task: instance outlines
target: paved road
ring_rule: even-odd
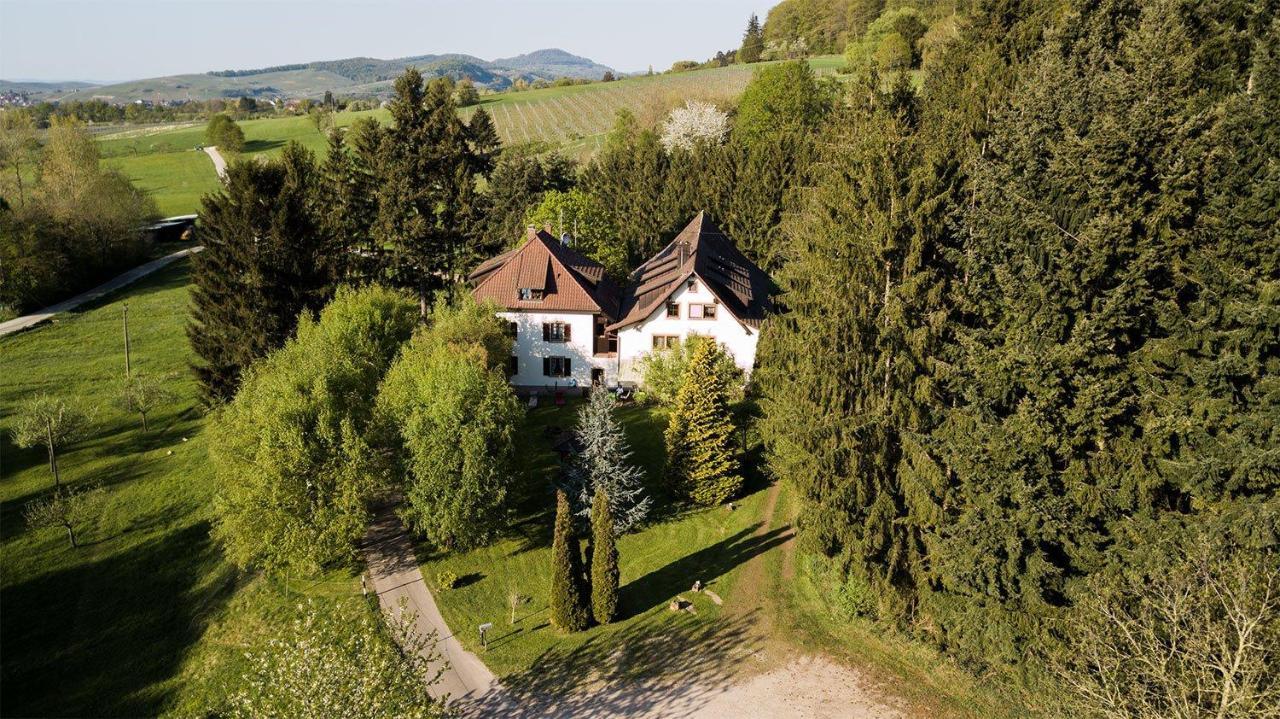
[[[204,146],[204,151],[210,158],[214,164],[215,170],[219,178],[225,180],[227,163],[215,146]]]
[[[179,259],[203,250],[203,246],[197,246],[173,253],[149,262],[127,271],[105,283],[72,298],[45,308],[35,313],[0,323],[0,336],[23,330],[49,320],[59,313],[66,312],[99,298],[158,270]]]
[[[441,681],[432,687],[431,693],[439,698],[447,694],[453,702],[462,698],[471,701],[485,696],[492,702],[491,693],[500,691],[496,678],[477,656],[467,651],[450,631],[422,577],[407,530],[391,510],[379,514],[365,539],[364,552],[373,584],[384,611],[397,611],[402,598],[407,600],[408,608],[417,614],[417,630],[424,636],[434,632],[437,638],[434,648],[441,658],[432,669],[445,666]],[[476,631],[475,627],[464,627],[469,631]]]

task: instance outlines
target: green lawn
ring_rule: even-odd
[[[294,583],[286,595],[283,582],[244,577],[227,565],[209,536],[212,480],[195,386],[187,367],[192,358],[185,337],[188,262],[181,261],[88,309],[60,316],[55,323],[0,339],[0,572],[1,715],[147,716],[176,705],[192,713],[214,698],[238,675],[242,652],[261,627],[289,613],[302,596],[358,598],[358,586],[351,572],[341,572]],[[101,483],[108,495],[100,520],[82,529],[84,546],[73,550],[60,530],[30,531],[23,522],[22,506],[51,489],[52,479],[41,449],[17,449],[10,438],[11,414],[22,397],[44,391],[97,409],[92,435],[60,456],[63,479],[70,484]],[[121,325],[122,302],[129,304],[132,364],[136,371],[173,374],[177,401],[150,416],[151,431],[144,436],[137,418],[116,409],[113,392],[124,368]]]
[[[786,529],[758,532],[768,489],[758,489],[737,504],[735,511],[724,507],[664,516],[660,510],[654,524],[623,537],[619,544],[621,575],[621,621],[566,636],[548,625],[552,489],[556,461],[546,427],[572,428],[579,403],[560,408],[544,406],[531,412],[518,449],[525,466],[516,491],[522,511],[512,535],[490,546],[464,553],[433,556],[429,548],[420,548],[423,574],[437,596],[447,622],[467,647],[482,653],[483,660],[516,691],[552,689],[568,693],[608,668],[614,676],[652,673],[668,667],[656,650],[678,643],[687,651],[693,643],[706,650],[748,644],[746,622],[754,607],[736,604],[735,581],[751,559],[782,543]],[[631,404],[618,410],[639,465],[646,469],[651,484],[660,476],[665,411]],[[707,583],[726,603],[718,607],[709,597],[689,591],[695,579]],[[435,578],[440,571],[451,571],[462,578],[460,588],[442,590]],[[494,622],[489,649],[482,652],[475,627],[484,622]],[[678,595],[692,601],[696,614],[670,612],[667,604]],[[724,651],[704,667],[731,672],[733,652]],[[524,597],[511,624],[508,594],[513,589]]]

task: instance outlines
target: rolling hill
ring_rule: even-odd
[[[449,76],[455,79],[469,78],[480,86],[496,90],[507,88],[518,79],[529,82],[567,77],[585,79],[600,79],[605,72],[614,72],[611,68],[560,49],[544,49],[517,56],[491,61],[464,54],[423,55],[391,59],[359,57],[259,68],[166,76],[98,86],[70,83],[51,84],[49,88],[26,90],[39,99],[69,100],[98,98],[113,102],[184,100],[249,97],[320,98],[327,90],[342,95],[385,95],[390,93],[392,82],[406,67],[414,66],[428,76]]]

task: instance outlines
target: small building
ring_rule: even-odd
[[[639,360],[652,351],[673,347],[690,336],[708,336],[722,344],[746,374],[753,369],[761,322],[774,307],[771,299],[777,288],[766,273],[745,257],[705,213],[699,213],[666,247],[631,273],[625,289],[618,288],[606,275],[603,266],[570,248],[567,237],[557,241],[549,232],[530,228],[522,246],[482,263],[469,277],[476,299],[494,302],[510,325],[515,344],[508,373],[518,389],[571,388],[640,382]]]

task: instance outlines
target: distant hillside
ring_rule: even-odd
[[[14,92],[36,94],[42,94],[62,92],[90,87],[91,83],[74,81],[64,82],[13,81],[12,81],[0,79],[0,92]]]
[[[53,99],[87,99],[96,97],[116,102],[126,102],[142,99],[156,101],[186,99],[236,98],[241,96],[260,97],[318,98],[328,90],[338,94],[388,94],[393,79],[411,65],[430,77],[449,76],[455,79],[469,78],[482,87],[503,90],[519,78],[529,82],[566,77],[599,80],[610,68],[559,49],[545,49],[505,59],[490,61],[464,54],[425,55],[384,60],[376,58],[358,57],[249,69],[212,71],[207,73],[169,76],[94,87],[83,83],[62,83],[44,90],[24,90]]]

